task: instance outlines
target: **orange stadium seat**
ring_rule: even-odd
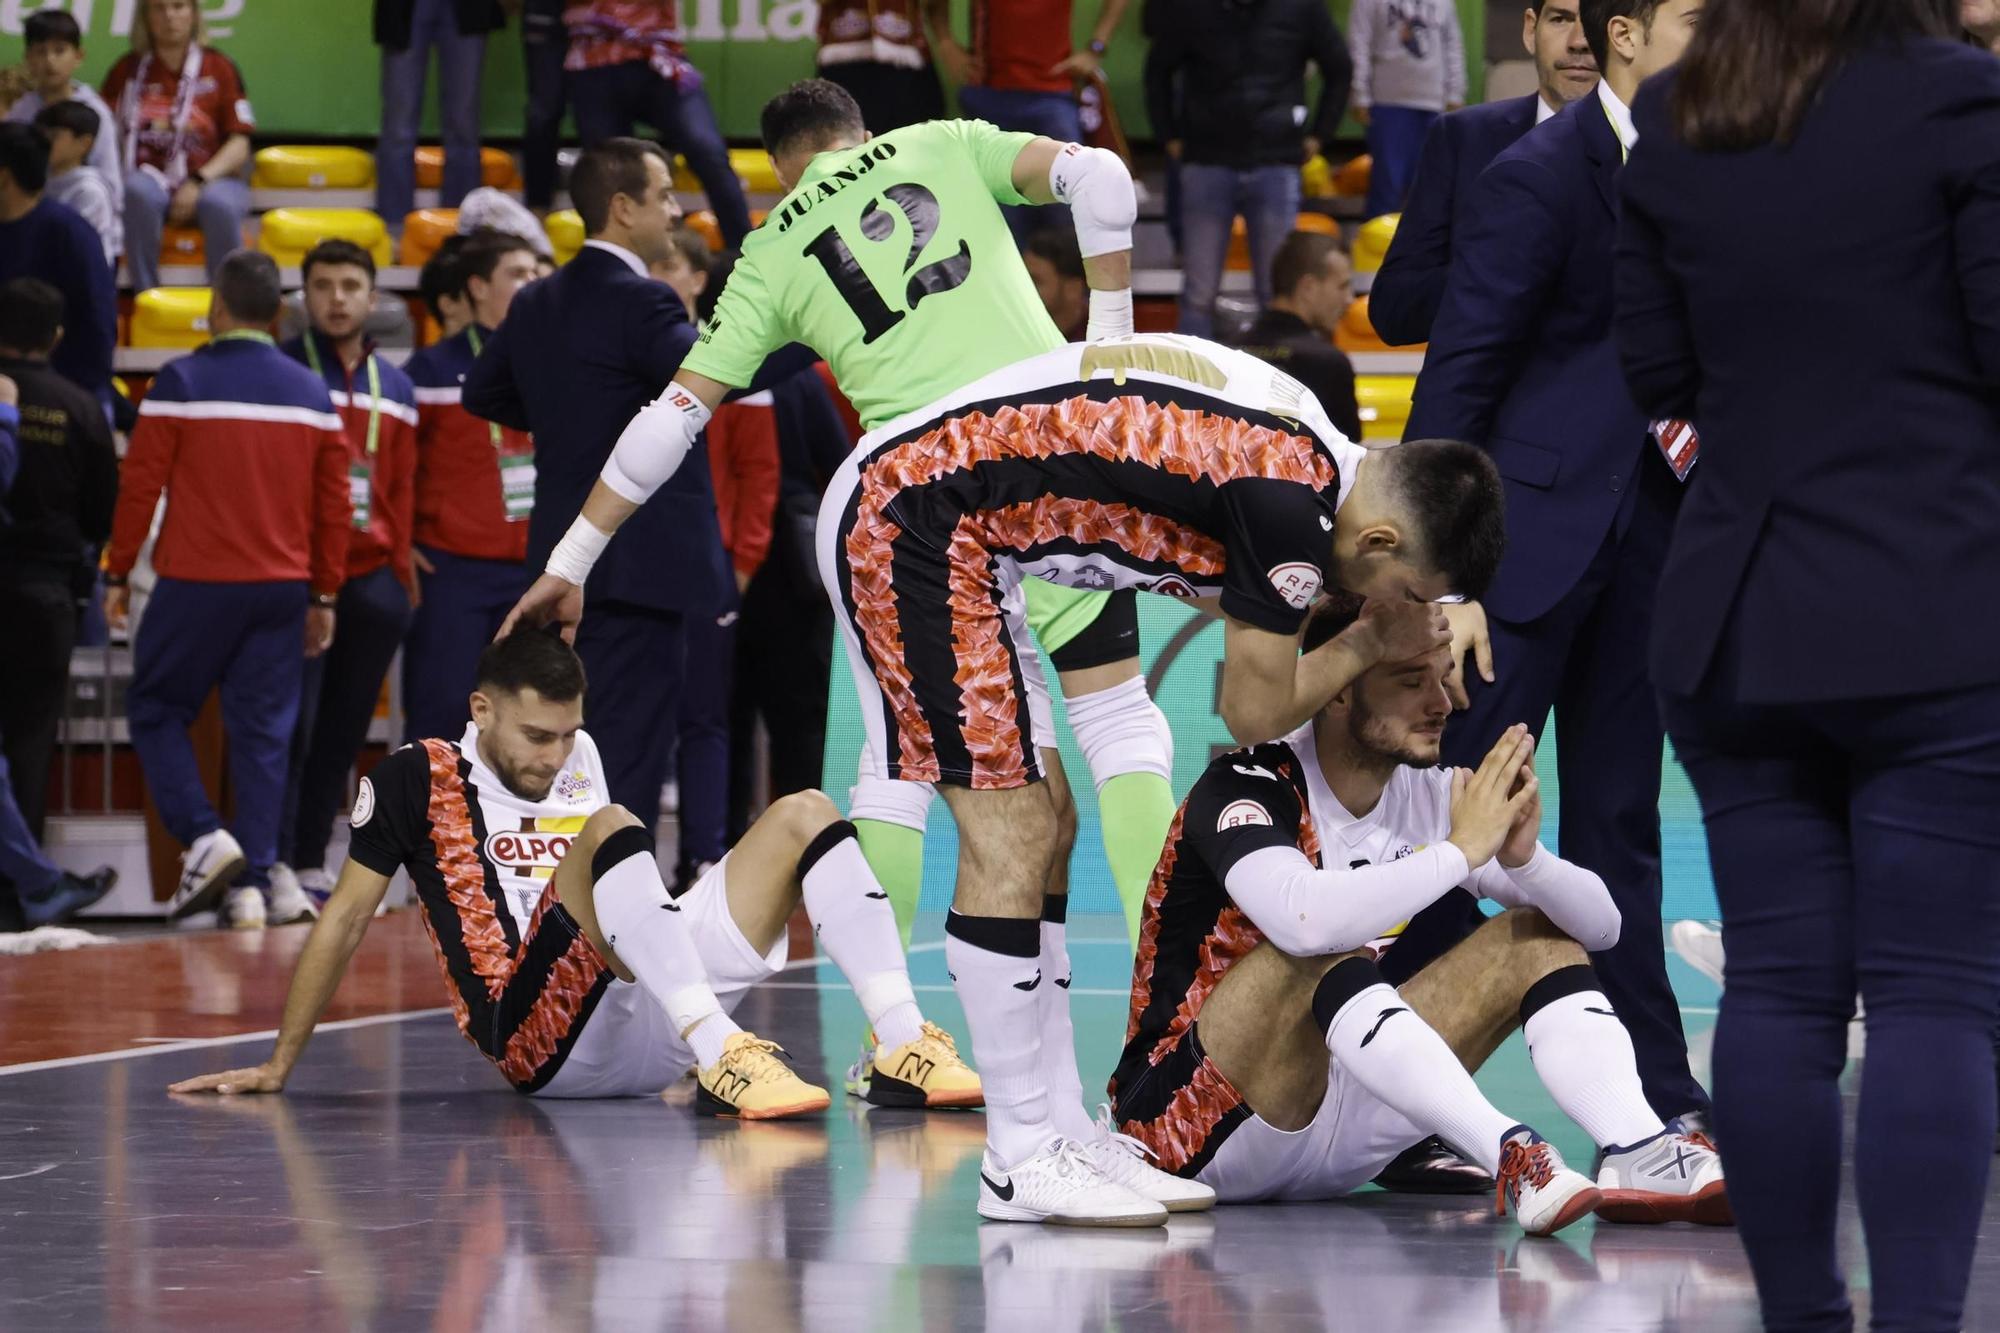
[[[447,238],[457,232],[459,211],[455,208],[418,209],[406,215],[397,262],[405,266],[421,267]]]
[[[208,316],[212,295],[208,287],[156,287],[134,297],[131,327],[131,346],[141,348],[195,348],[209,341]]]
[[[688,213],[684,220],[684,225],[698,234],[707,242],[713,252],[722,249],[722,237],[716,217],[712,211],[704,209]]]
[[[317,145],[273,145],[255,153],[252,183],[255,188],[286,189],[351,189],[372,187],[375,177],[374,159],[367,151],[352,147]]]
[[[494,147],[482,147],[481,152],[481,184],[500,189],[516,188],[520,183],[513,157],[504,150]],[[434,189],[441,186],[445,153],[439,145],[421,145],[414,153],[415,183],[418,188]]]
[[[1356,389],[1365,441],[1397,442],[1401,439],[1408,422],[1416,378],[1402,375],[1363,375],[1356,378]]]
[[[544,220],[544,227],[550,241],[555,262],[559,265],[567,263],[582,247],[585,237],[584,227],[579,214],[573,208],[550,213]]]
[[[1385,214],[1365,222],[1357,234],[1352,249],[1353,265],[1355,273],[1372,274],[1379,271],[1400,219],[1400,214]]]
[[[1343,197],[1354,197],[1365,196],[1370,188],[1372,172],[1372,156],[1363,154],[1349,160],[1334,176],[1334,193]]]
[[[166,225],[162,233],[161,261],[163,265],[176,266],[200,266],[205,263],[206,255],[203,235],[198,227]]]
[[[1375,330],[1370,317],[1368,297],[1364,294],[1356,298],[1348,307],[1335,331],[1334,342],[1345,353],[1391,351]]]
[[[392,248],[384,221],[370,210],[338,208],[281,208],[268,211],[262,217],[257,247],[274,258],[283,267],[297,266],[309,250],[321,240],[339,238],[350,240],[369,251],[378,266],[387,267],[392,261]]]

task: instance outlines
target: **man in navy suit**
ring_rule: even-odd
[[[1663,1118],[1707,1112],[1708,1098],[1689,1071],[1678,1005],[1667,981],[1661,932],[1659,796],[1664,733],[1647,675],[1646,652],[1655,590],[1682,487],[1626,389],[1612,338],[1615,179],[1634,136],[1628,107],[1642,80],[1677,61],[1691,36],[1703,0],[1581,0],[1582,24],[1604,77],[1596,94],[1573,103],[1498,156],[1471,190],[1408,428],[1410,438],[1457,438],[1479,443],[1492,454],[1505,483],[1509,549],[1483,604],[1490,623],[1495,681],[1471,681],[1471,710],[1448,727],[1444,762],[1461,765],[1484,753],[1508,725],[1523,721],[1540,732],[1553,709],[1558,721],[1562,854],[1605,879],[1628,926],[1618,945],[1595,959],[1612,1003],[1632,1034],[1648,1099]]]
[[[696,339],[696,327],[672,288],[647,276],[648,264],[668,258],[672,231],[680,216],[665,152],[649,141],[614,137],[584,152],[572,173],[569,190],[589,237],[580,253],[559,272],[524,289],[466,377],[462,403],[474,414],[533,434],[536,447],[536,494],[526,556],[529,567],[540,568],[583,503],[626,423],[665,388]],[[628,523],[597,565],[585,590],[592,610],[575,643],[591,680],[587,724],[598,743],[613,801],[629,807],[653,830],[667,771],[685,667],[683,617],[721,614],[734,603],[733,577],[723,548],[705,450],[697,449],[657,497]]]
[[[1394,239],[1369,293],[1369,314],[1379,335],[1392,347],[1421,343],[1428,339],[1442,299],[1451,258],[1453,233],[1466,225],[1465,207],[1475,181],[1497,155],[1564,107],[1591,92],[1598,80],[1597,63],[1582,32],[1578,0],[1539,0],[1524,11],[1523,43],[1535,61],[1539,91],[1529,96],[1470,107],[1445,115],[1428,133]]]

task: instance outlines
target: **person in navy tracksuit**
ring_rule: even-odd
[[[1634,107],[1639,143],[1620,185],[1616,338],[1629,390],[1647,413],[1696,421],[1700,454],[1660,580],[1650,663],[1670,733],[1702,803],[1729,964],[1712,1056],[1716,1111],[1734,1205],[1769,1329],[1844,1331],[1855,1323],[1838,1256],[1851,1234],[1840,1218],[1847,1025],[1861,999],[1868,1030],[1852,1159],[1876,1329],[1929,1330],[1991,1325],[1964,1305],[1985,1207],[1996,1111],[1990,1040],[2000,988],[2000,629],[1991,611],[2000,562],[2000,61],[1956,40],[1956,5],[1929,0],[1816,0],[1815,4],[1713,7],[1684,69],[1645,88]],[[1744,49],[1774,53],[1750,68],[1737,62]]]
[[[1655,590],[1683,487],[1624,386],[1611,336],[1615,182],[1631,138],[1628,102],[1646,76],[1671,64],[1690,37],[1701,0],[1663,0],[1644,25],[1632,17],[1641,0],[1594,0],[1585,10],[1603,79],[1596,95],[1575,102],[1497,157],[1472,192],[1407,429],[1408,437],[1472,440],[1491,453],[1505,484],[1509,549],[1483,602],[1490,623],[1495,681],[1471,680],[1470,711],[1447,728],[1445,763],[1474,764],[1510,724],[1525,722],[1540,735],[1553,709],[1558,724],[1561,854],[1603,877],[1628,925],[1617,945],[1594,958],[1608,995],[1633,1038],[1647,1098],[1662,1119],[1707,1113],[1708,1096],[1690,1073],[1678,1003],[1667,979],[1662,935],[1659,799],[1664,735],[1643,657]]]

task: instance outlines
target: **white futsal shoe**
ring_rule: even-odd
[[[263,891],[253,886],[242,886],[228,890],[219,913],[219,922],[231,929],[240,931],[261,930],[267,926],[268,916]]]
[[[1162,1226],[1168,1218],[1164,1206],[1106,1178],[1092,1162],[1089,1149],[1073,1140],[1058,1136],[1050,1140],[1040,1151],[1010,1168],[1002,1168],[988,1149],[982,1160],[977,1211],[981,1217],[998,1221],[1045,1222],[1058,1225],[1133,1227]]]
[[[300,877],[288,866],[281,863],[273,866],[270,875],[270,888],[266,899],[269,924],[283,925],[316,919],[318,912],[318,906],[301,887]]]
[[[1101,1104],[1097,1124],[1099,1138],[1084,1145],[1089,1160],[1107,1179],[1163,1206],[1170,1213],[1199,1212],[1215,1207],[1216,1191],[1199,1181],[1179,1177],[1154,1167],[1148,1159],[1155,1155],[1144,1143],[1119,1131],[1108,1104]]]
[[[1518,1127],[1504,1138],[1496,1189],[1496,1216],[1511,1211],[1527,1235],[1549,1236],[1590,1214],[1602,1201],[1602,1192],[1585,1176],[1566,1167],[1558,1151],[1527,1126]]]
[[[1734,1221],[1719,1155],[1705,1135],[1686,1133],[1678,1120],[1654,1137],[1632,1146],[1607,1150],[1596,1180],[1603,1196],[1596,1213],[1606,1221],[1645,1224],[1686,1221],[1709,1225],[1727,1225]]]
[[[247,859],[240,844],[227,829],[218,828],[197,838],[182,856],[183,870],[168,907],[168,919],[177,920],[198,912],[217,909],[226,891],[247,868]]]

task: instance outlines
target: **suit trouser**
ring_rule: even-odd
[[[327,652],[307,662],[298,720],[290,749],[286,790],[286,823],[281,831],[280,859],[296,869],[322,869],[334,822],[346,798],[348,777],[363,746],[390,666],[409,626],[410,610],[407,594],[388,566],[347,581],[338,596],[334,642]]]
[[[462,735],[470,715],[468,698],[476,683],[479,658],[531,580],[525,563],[464,557],[430,547],[418,547],[436,571],[421,577],[422,602],[413,613],[404,646],[402,671],[405,743],[434,737],[453,741]]]
[[[0,743],[13,774],[15,800],[32,836],[39,839],[44,832],[49,778],[77,628],[76,592],[66,572],[23,570],[0,580],[0,623],[8,627],[11,643],[0,655]]]
[[[1671,524],[1671,476],[1649,460],[1622,532],[1614,528],[1574,588],[1547,615],[1526,624],[1490,618],[1496,682],[1468,681],[1472,706],[1446,726],[1443,763],[1476,768],[1506,727],[1525,722],[1540,736],[1553,709],[1557,728],[1561,855],[1601,875],[1624,920],[1618,944],[1592,956],[1606,994],[1631,1034],[1647,1099],[1663,1119],[1707,1107],[1709,1098],[1690,1073],[1678,1001],[1667,978],[1661,922],[1662,890],[1659,812],[1664,732],[1645,664],[1655,589]],[[1418,967],[1462,937],[1479,919],[1468,895],[1455,890],[1410,923],[1408,957],[1398,960],[1401,970]]]
[[[782,556],[791,535],[782,533],[774,541],[772,553],[746,590],[738,633],[731,706],[731,747],[729,831],[732,842],[748,830],[753,799],[751,749],[757,715],[763,716],[769,744],[770,799],[821,786],[832,654],[833,616],[826,596],[815,586],[801,586]]]
[[[584,664],[589,685],[586,701],[586,726],[596,743],[607,778],[610,800],[626,807],[652,835],[656,835],[662,787],[667,779],[686,666],[685,618],[679,613],[608,601],[587,605],[574,645]]]
[[[1959,1329],[1986,1192],[1996,1120],[1991,1038],[2000,978],[2000,685],[1912,697],[1781,705],[1738,703],[1720,666],[1696,697],[1663,700],[1668,726],[1702,804],[1729,965],[1712,1051],[1716,1117],[1737,1224],[1758,1283],[1767,1329],[1851,1329],[1853,1320],[1837,1254],[1843,1122],[1840,1083],[1858,991],[1868,1031],[1854,1146],[1854,1179],[1868,1251],[1875,1329]],[[1735,659],[1727,641],[1718,660]]]
[[[679,846],[676,882],[691,888],[702,866],[720,861],[729,846],[727,822],[730,773],[730,698],[739,616],[733,611],[723,619],[710,614],[690,615],[685,620],[685,681],[678,710],[676,766],[679,796]]]
[[[235,810],[231,828],[249,863],[243,883],[264,885],[276,855],[290,739],[300,704],[307,586],[304,580],[231,584],[196,582],[160,577],[138,628],[127,708],[131,734],[151,795],[169,832],[185,846],[222,825],[204,787],[187,730],[219,684]]]

